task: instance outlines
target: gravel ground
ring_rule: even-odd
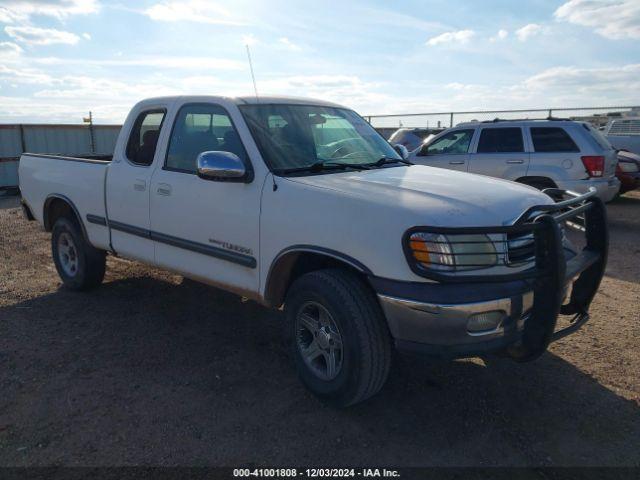
[[[366,403],[340,412],[323,406],[302,388],[295,376],[279,338],[281,315],[234,296],[133,262],[110,257],[105,285],[91,293],[79,294],[63,290],[50,258],[49,235],[23,220],[13,201],[0,200],[0,279],[0,465],[218,465],[222,466],[380,464],[399,466],[579,465],[640,466],[640,321],[640,194],[629,194],[610,205],[611,249],[607,275],[592,307],[592,320],[581,331],[553,345],[548,353],[532,364],[519,365],[505,359],[446,362],[404,359],[396,364],[384,391]]]

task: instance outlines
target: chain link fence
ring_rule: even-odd
[[[496,119],[510,120],[525,119],[567,118],[573,120],[588,121],[598,128],[606,125],[609,119],[613,117],[634,116],[640,116],[640,106],[606,106],[604,107],[556,108],[508,110],[496,110],[418,113],[379,115],[372,115],[364,117],[378,130],[394,130],[401,127],[436,128],[446,128],[454,126],[460,123],[475,121],[490,121]]]

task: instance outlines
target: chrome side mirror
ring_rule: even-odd
[[[409,151],[408,150],[404,145],[398,144],[393,144],[392,146],[401,157],[404,160],[408,159],[409,155]]]
[[[199,154],[197,158],[197,176],[203,179],[215,181],[242,182],[250,181],[245,165],[241,159],[233,153],[224,151],[207,151]]]

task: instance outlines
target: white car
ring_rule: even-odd
[[[551,341],[578,329],[588,318],[588,309],[606,266],[607,236],[604,205],[592,192],[581,196],[570,194],[559,204],[535,189],[487,177],[409,164],[363,119],[349,109],[327,102],[276,97],[234,98],[201,96],[154,98],[134,106],[121,130],[112,161],[24,153],[20,161],[20,185],[25,215],[52,232],[52,258],[65,286],[76,291],[98,286],[104,278],[107,253],[137,260],[231,291],[272,308],[283,308],[293,358],[303,383],[319,398],[338,406],[352,405],[375,394],[384,384],[389,371],[392,349],[454,357],[503,352],[520,361],[531,360],[543,353]],[[579,215],[586,217],[587,247],[578,251],[563,236],[560,224]],[[569,329],[554,331],[559,313],[573,316]]]
[[[614,198],[621,185],[615,174],[617,159],[616,152],[603,135],[588,123],[565,120],[526,120],[516,121],[464,122],[430,139],[420,148],[412,152],[410,158],[414,163],[486,175],[522,183],[541,189],[558,188],[583,193],[595,188],[599,197],[606,202]]]

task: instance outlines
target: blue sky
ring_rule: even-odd
[[[240,95],[253,93],[244,44],[250,44],[259,93],[311,96],[336,101],[367,114],[487,109],[532,108],[640,104],[640,0],[535,0],[331,1],[255,1],[156,0],[123,2],[100,0],[0,0],[0,122],[77,122],[91,109],[98,123],[121,123],[131,105],[144,97],[168,94]]]

